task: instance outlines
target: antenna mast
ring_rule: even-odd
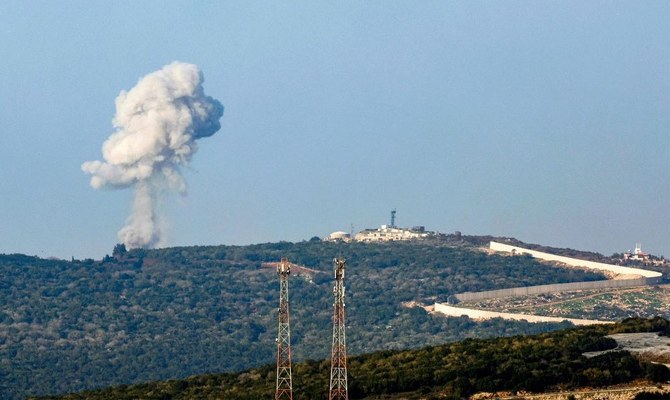
[[[345,332],[345,288],[343,284],[344,280],[345,268],[346,260],[341,258],[334,258],[334,268],[335,282],[333,291],[334,295],[333,333],[331,359],[331,370],[328,400],[348,400],[347,375],[347,362]]]
[[[288,285],[288,277],[290,274],[290,264],[286,258],[282,257],[280,263],[277,263],[277,272],[280,282],[280,292],[279,315],[277,345],[277,374],[275,400],[293,399],[292,390],[291,356],[290,339],[289,308]]]

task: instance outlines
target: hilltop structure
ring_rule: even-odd
[[[434,235],[434,233],[425,230],[425,227],[421,226],[417,226],[410,228],[400,228],[392,226],[381,225],[381,227],[376,229],[366,229],[356,234],[354,240],[361,242],[376,242],[397,241],[421,239]]]
[[[352,241],[352,237],[349,233],[342,231],[338,231],[331,233],[328,237],[324,239],[324,241],[337,242],[345,242],[347,243]]]
[[[366,229],[353,235],[353,225],[351,234],[341,231],[337,231],[332,233],[323,240],[334,242],[349,242],[353,241],[362,242],[377,242],[398,241],[422,239],[435,235],[435,232],[426,231],[424,226],[414,226],[411,228],[403,228],[395,226],[396,213],[395,209],[391,211],[391,225],[382,225],[378,228]]]
[[[633,253],[632,254],[630,250],[623,254],[623,256],[624,260],[639,261],[647,261],[650,259],[650,255],[643,252],[642,252],[641,248],[641,244],[637,243],[635,249]]]
[[[666,267],[670,266],[670,263],[663,257],[659,257],[643,252],[641,248],[641,244],[636,243],[634,252],[632,252],[629,250],[622,254],[622,256],[618,261],[623,265],[641,265],[661,267]]]

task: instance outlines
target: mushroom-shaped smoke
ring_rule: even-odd
[[[213,135],[219,130],[224,108],[219,101],[205,95],[202,85],[204,80],[201,71],[196,65],[179,62],[174,62],[159,70],[144,76],[131,91],[121,91],[116,100],[116,114],[113,121],[116,131],[104,143],[102,149],[104,161],[87,161],[82,166],[82,170],[92,175],[90,182],[94,188],[115,188],[136,187],[132,212],[125,225],[118,233],[120,241],[130,248],[148,248],[163,244],[157,208],[157,201],[165,192],[174,191],[185,194],[186,184],[179,168],[186,166],[197,149],[196,140]]]

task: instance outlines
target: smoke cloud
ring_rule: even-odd
[[[132,211],[124,226],[118,233],[119,240],[129,248],[148,248],[162,245],[161,216],[157,208],[161,198],[168,192],[186,193],[186,184],[180,168],[187,165],[196,151],[198,139],[211,136],[219,130],[224,108],[220,102],[205,94],[202,86],[204,78],[198,66],[180,62],[173,62],[159,70],[142,77],[130,91],[121,91],[116,100],[116,113],[112,123],[117,130],[103,143],[102,152],[104,161],[89,161],[82,164],[82,171],[92,175],[90,183],[93,188],[124,188],[133,186],[135,190]]]

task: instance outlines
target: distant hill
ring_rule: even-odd
[[[585,352],[616,348],[616,343],[605,334],[626,332],[668,331],[670,325],[667,320],[656,318],[651,320],[631,319],[615,325],[575,328],[537,335],[483,340],[477,339],[413,350],[380,352],[349,358],[349,399],[459,399],[478,392],[521,391],[541,392],[550,389],[568,389],[580,387],[601,387],[644,379],[652,383],[665,382],[670,378],[670,372],[666,366],[639,361],[627,352],[621,351],[608,353],[592,358],[581,356]],[[42,400],[94,400],[169,399],[192,400],[211,399],[246,400],[272,398],[275,384],[275,365],[266,366],[237,373],[197,376],[188,379],[127,385],[59,397],[49,397]],[[293,366],[294,399],[326,399],[329,374],[329,360],[304,362]]]
[[[361,354],[379,350],[415,348],[472,337],[489,337],[541,332],[568,326],[559,324],[532,324],[494,320],[478,324],[466,318],[447,318],[430,315],[420,308],[405,308],[402,302],[415,301],[429,304],[458,292],[561,282],[604,279],[600,274],[549,267],[529,257],[490,255],[476,249],[489,239],[465,236],[461,238],[447,237],[431,241],[376,244],[348,244],[326,243],[316,239],[297,243],[280,242],[245,246],[212,246],[120,251],[101,260],[52,261],[23,255],[0,255],[0,399],[21,399],[28,395],[56,394],[119,384],[184,377],[196,374],[238,371],[273,362],[278,285],[275,271],[260,266],[263,261],[276,261],[283,257],[321,272],[292,275],[290,285],[293,354],[295,360],[326,358],[330,350],[330,324],[332,301],[332,257],[341,256],[348,258],[347,287],[347,337],[350,354]]]

